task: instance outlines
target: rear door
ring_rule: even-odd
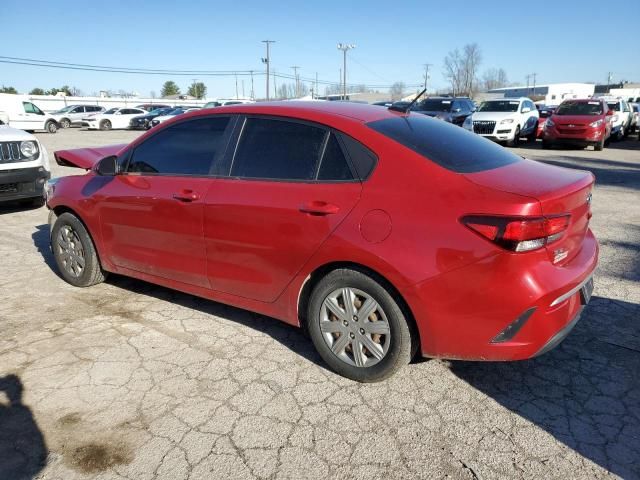
[[[108,258],[116,266],[193,285],[207,287],[206,252],[203,234],[203,218],[204,200],[211,184],[210,169],[216,155],[221,155],[226,145],[225,140],[230,123],[230,117],[214,117],[193,119],[173,125],[148,138],[131,152],[123,173],[110,178],[108,183],[96,185],[93,195],[98,201],[102,232]]]
[[[323,126],[280,118],[250,117],[239,122],[239,141],[223,170],[230,171],[230,177],[215,179],[205,201],[204,234],[207,247],[208,275],[211,288],[234,295],[267,302],[274,301],[311,256],[354,207],[360,197],[361,184],[346,157],[338,136]]]

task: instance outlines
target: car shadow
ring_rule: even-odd
[[[538,358],[526,361],[497,363],[451,362],[450,369],[458,377],[512,411],[545,431],[581,455],[622,478],[640,478],[640,329],[640,305],[619,300],[593,297],[581,320],[564,342],[556,349]]]
[[[0,479],[34,479],[46,465],[48,450],[43,434],[38,426],[30,409],[22,403],[23,386],[19,376],[12,374],[0,377]],[[6,397],[7,403],[3,403],[2,394]]]
[[[56,266],[53,254],[50,248],[50,230],[48,224],[43,224],[35,227],[35,231],[31,235],[34,245],[43,258],[48,267],[52,269],[58,276],[60,276]]]
[[[4,203],[0,205],[0,216],[15,213],[28,211],[35,210],[42,208],[42,205],[36,205],[29,201],[21,200],[17,200]]]

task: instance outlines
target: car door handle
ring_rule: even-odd
[[[182,192],[178,193],[174,193],[172,196],[174,199],[183,202],[192,202],[197,200],[201,197],[196,193],[191,190],[183,190]]]
[[[300,206],[299,210],[303,213],[305,213],[316,216],[322,216],[326,215],[335,214],[339,212],[339,207],[333,204],[328,203],[323,201],[313,201]]]

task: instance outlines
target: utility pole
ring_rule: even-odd
[[[255,100],[254,86],[254,81],[253,70],[250,71],[251,79],[251,99],[254,100]]]
[[[531,75],[529,74],[528,73],[525,77],[527,83],[526,90],[527,96],[529,92],[530,79]]]
[[[343,100],[346,100],[347,89],[346,88],[347,77],[346,64],[346,58],[348,50],[356,48],[356,44],[348,44],[338,43],[337,48],[343,52],[343,68],[342,72],[343,76]]]
[[[434,64],[430,64],[426,63],[425,65],[424,63],[425,70],[424,89],[427,90],[429,74],[429,67],[433,65]]]
[[[315,76],[315,95],[317,98],[318,94],[318,74],[316,71]]]
[[[238,84],[237,73],[235,73],[235,85],[236,97],[234,98],[238,99]]]
[[[291,68],[294,70],[295,88],[295,97],[298,98],[299,96],[299,83],[297,71],[300,67],[298,66],[293,66],[289,68]]]
[[[261,42],[266,44],[266,58],[262,58],[262,62],[266,64],[266,98],[268,101],[270,97],[269,94],[269,83],[270,61],[270,44],[275,43],[275,41],[269,40],[264,40]]]
[[[276,76],[276,72],[274,69],[273,73],[274,91],[274,99],[277,99],[278,97],[277,89]]]
[[[537,73],[535,72],[531,74],[533,78],[533,96],[537,95],[536,94],[536,79]]]

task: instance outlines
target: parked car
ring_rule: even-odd
[[[555,106],[536,105],[537,110],[538,108],[539,117],[536,135],[536,138],[543,138],[544,130],[544,126],[546,122],[547,118],[548,118],[552,115],[556,108]]]
[[[632,119],[632,113],[628,103],[624,100],[620,98],[601,97],[607,102],[608,108],[614,112],[611,118],[611,122],[612,130],[611,134],[614,139],[621,140],[627,136],[629,132]]]
[[[207,102],[202,108],[213,108],[221,106],[225,106],[243,104],[256,103],[252,100],[232,99],[228,100],[222,99],[218,99],[220,100]]]
[[[387,107],[387,108],[393,105],[393,101],[389,100],[387,101],[383,101],[373,102],[372,105],[381,106]]]
[[[17,129],[25,130],[30,132],[38,130],[44,130],[49,133],[56,133],[59,126],[58,122],[51,115],[44,112],[30,101],[26,95],[8,94],[0,93],[0,116],[4,117],[3,123],[11,126]]]
[[[149,113],[144,110],[137,108],[113,108],[102,113],[87,117],[82,120],[82,126],[85,126],[89,129],[109,130],[114,129],[127,129],[132,118]]]
[[[150,127],[154,127],[168,120],[169,120],[178,115],[181,115],[190,111],[198,110],[198,108],[177,107],[177,108],[171,110],[167,112],[162,115],[158,116],[150,121]]]
[[[462,126],[463,122],[472,114],[475,109],[474,103],[468,97],[431,97],[419,102],[412,107],[412,111],[434,117],[447,122]]]
[[[138,108],[144,110],[148,112],[152,112],[159,109],[173,108],[169,105],[165,104],[151,104],[147,103],[145,104],[141,104],[136,106],[135,108]]]
[[[96,114],[104,112],[106,108],[96,105],[70,105],[51,113],[51,115],[62,128],[68,128],[73,125],[80,126],[82,123],[82,119],[88,115],[86,114]]]
[[[50,182],[47,191],[53,255],[61,276],[72,285],[86,287],[101,282],[109,271],[130,276],[278,318],[293,325],[304,325],[322,358],[339,374],[361,381],[380,381],[407,364],[417,350],[423,356],[489,360],[527,359],[553,349],[570,331],[591,295],[599,247],[589,227],[593,174],[524,159],[495,144],[448,123],[414,113],[405,114],[368,105],[345,102],[284,102],[201,110],[178,116],[135,139],[130,145],[56,151],[56,162],[89,170],[87,175],[66,176]]]
[[[629,104],[631,111],[631,120],[629,132],[637,131],[640,131],[640,107],[638,103],[631,103]]]
[[[151,121],[157,117],[165,115],[174,110],[173,106],[166,108],[156,109],[144,115],[134,117],[130,120],[129,129],[142,129],[146,130],[151,128]]]
[[[44,202],[43,192],[45,183],[50,177],[50,165],[47,151],[36,137],[22,130],[3,125],[0,129],[0,203],[8,201],[25,200],[32,202],[37,206],[42,206]]]
[[[477,111],[467,118],[463,125],[464,128],[494,141],[505,142],[510,146],[517,146],[521,137],[526,137],[528,141],[532,142],[536,140],[539,118],[538,110],[530,99],[525,97],[483,101]]]
[[[549,148],[556,144],[562,143],[585,147],[591,145],[598,151],[608,144],[612,130],[610,119],[615,113],[608,108],[607,102],[600,98],[578,99],[564,100],[545,122],[542,147]]]

